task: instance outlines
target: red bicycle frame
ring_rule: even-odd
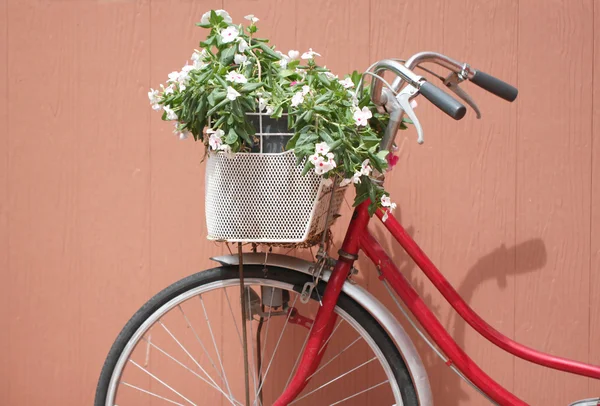
[[[359,205],[355,210],[343,243],[338,261],[333,270],[322,298],[322,305],[319,309],[298,367],[289,385],[274,404],[278,406],[283,406],[293,401],[308,383],[308,379],[317,369],[324,351],[321,350],[331,334],[337,317],[333,312],[344,283],[361,249],[376,266],[380,273],[380,279],[387,281],[432,339],[448,358],[448,365],[454,365],[475,385],[495,402],[501,405],[527,405],[525,403],[496,382],[480,369],[456,343],[410,284],[404,277],[378,242],[368,231],[369,217],[368,210],[369,200]],[[520,344],[498,332],[473,311],[410,236],[392,214],[388,212],[388,218],[383,224],[439,291],[463,319],[485,338],[503,350],[528,361],[551,368],[579,375],[600,379],[600,367],[550,355],[530,348]],[[376,215],[381,220],[384,213],[380,210]]]

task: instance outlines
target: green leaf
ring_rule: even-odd
[[[301,134],[301,135],[298,139],[295,145],[295,147],[301,147],[307,145],[311,146],[312,147],[318,139],[317,135],[313,133],[307,133],[305,134]]]
[[[213,107],[207,112],[207,116],[211,116],[222,107],[230,100],[227,99],[225,99]]]
[[[250,92],[259,88],[264,85],[262,82],[258,82],[256,83],[245,83],[240,90],[240,92],[245,93]]]
[[[329,80],[325,74],[318,74],[317,76],[319,80],[324,86],[328,87],[331,85],[331,81]]]
[[[313,166],[310,160],[306,160],[303,170],[301,174],[303,176],[307,174]]]
[[[236,47],[235,45],[227,48],[222,51],[221,50],[220,58],[220,62],[224,65],[230,65],[232,62],[234,58],[236,51]]]
[[[230,128],[228,133],[224,140],[226,144],[231,144],[235,143],[238,137],[238,136],[234,129],[232,128]]]
[[[279,76],[284,77],[284,78],[296,74],[295,70],[287,69],[283,70],[282,69],[279,73]]]
[[[295,146],[301,134],[299,133],[295,133],[293,137],[289,140],[285,147],[286,150],[294,149]]]
[[[414,124],[412,120],[411,119],[407,117],[403,117],[402,122],[405,123],[410,124]]]
[[[331,147],[331,146],[334,142],[334,141],[331,137],[326,131],[322,130],[320,130],[319,133],[320,138],[323,140]]]
[[[281,59],[280,55],[273,51],[269,46],[262,42],[259,42],[258,45],[260,49],[264,52],[264,54],[272,59],[279,60]]]
[[[280,104],[274,111],[272,117],[275,118],[281,118],[283,112],[283,108]]]
[[[331,111],[330,109],[324,106],[318,106],[318,105],[313,108],[315,112],[326,114],[326,113],[330,113]]]

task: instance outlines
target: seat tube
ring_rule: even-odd
[[[354,212],[341,248],[339,257],[330,277],[322,297],[322,304],[319,308],[296,371],[288,386],[275,402],[274,406],[284,406],[293,401],[309,382],[309,378],[317,369],[325,351],[323,347],[330,337],[337,319],[334,309],[342,289],[359,251],[359,243],[361,234],[365,232],[370,218],[368,211],[369,200],[359,205]]]

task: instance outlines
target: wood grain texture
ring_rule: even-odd
[[[78,9],[77,4],[10,1],[8,3],[10,20],[8,67],[10,109],[9,178],[10,246],[9,261],[15,271],[10,273],[7,281],[15,293],[11,298],[9,309],[9,348],[8,361],[11,367],[11,380],[8,404],[75,404],[80,402],[80,391],[64,391],[63,386],[72,380],[75,387],[79,385],[79,363],[81,344],[78,327],[82,321],[80,310],[81,297],[80,256],[77,198],[77,184],[79,176],[78,131],[84,128],[77,114],[80,92],[77,63]],[[39,70],[38,61],[44,61],[44,71]]]
[[[426,101],[419,101],[417,112],[424,129],[425,143],[419,146],[416,141],[416,131],[412,128],[398,133],[396,143],[399,147],[400,160],[395,170],[387,176],[386,186],[390,191],[391,197],[398,205],[397,214],[407,230],[436,264],[440,264],[444,240],[442,233],[443,168],[442,161],[444,139],[454,135],[457,128],[454,122]],[[444,27],[449,17],[443,1],[414,2],[410,1],[386,1],[371,2],[371,61],[392,57],[407,58],[414,53],[425,50],[444,50]],[[449,315],[449,308],[438,293],[428,284],[415,265],[379,225],[375,229],[375,235],[389,252],[402,272],[418,291],[439,319],[445,324]],[[467,393],[449,370],[412,331],[409,325],[404,326],[410,332],[428,370],[435,401],[457,401],[471,397],[472,393]],[[371,292],[384,299],[384,303],[392,310],[395,306],[379,282],[375,270],[369,266],[369,287]]]
[[[9,2],[9,10],[15,28],[11,31],[9,47],[9,70],[12,117],[10,124],[10,163],[11,261],[19,271],[10,275],[11,286],[29,293],[16,295],[11,302],[10,338],[12,378],[9,404],[91,404],[96,380],[108,349],[121,327],[110,322],[118,318],[121,325],[150,294],[145,281],[148,263],[148,111],[138,103],[131,103],[132,96],[145,101],[148,82],[148,47],[145,40],[148,28],[148,1],[118,3],[64,2]],[[108,69],[107,62],[115,63],[120,69]],[[45,70],[39,71],[39,61],[44,61]],[[64,390],[65,385],[77,387],[74,391]],[[46,312],[54,317],[38,317]]]
[[[482,119],[478,120],[472,110],[458,123],[444,116],[444,130],[435,141],[440,143],[442,172],[441,221],[442,242],[439,266],[470,306],[497,329],[510,337],[514,337],[514,306],[515,252],[527,249],[536,242],[515,241],[515,188],[517,103],[510,104],[468,83],[460,85],[475,99],[482,113]],[[517,30],[518,12],[517,1],[452,1],[444,3],[443,52],[513,84],[517,82]],[[513,357],[501,351],[471,329],[462,319],[453,312],[443,321],[461,347],[469,349],[469,354],[481,368],[509,390],[513,388]],[[488,400],[473,393],[467,385],[461,383],[462,393],[454,396],[449,405],[488,405]],[[437,399],[444,393],[452,394],[456,378],[444,380],[442,390],[436,391]]]
[[[79,354],[78,386],[88,390],[80,390],[77,404],[91,404],[99,370],[113,341],[121,328],[114,321],[119,320],[122,325],[151,295],[149,280],[150,262],[150,141],[148,137],[151,111],[147,107],[147,93],[150,82],[150,45],[148,39],[150,25],[149,0],[113,3],[93,2],[82,5],[78,13],[78,34],[76,59],[77,79],[81,84],[77,99],[84,105],[78,109],[77,146],[78,163],[77,196],[78,259],[77,267],[80,295],[79,311],[80,315],[79,337],[82,344]],[[88,354],[90,344],[96,342],[99,349]],[[107,69],[106,60],[118,68]]]
[[[590,213],[592,86],[592,1],[555,1],[546,3],[543,7],[530,2],[519,2],[519,48],[518,81],[520,92],[518,123],[517,162],[516,236],[517,242],[540,237],[547,248],[547,263],[541,270],[530,274],[522,272],[534,262],[539,262],[540,251],[517,253],[517,281],[515,295],[515,336],[517,340],[545,351],[587,361],[589,344],[589,267],[590,245],[589,225]],[[516,394],[532,404],[565,404],[584,397],[588,387],[586,380],[537,367],[517,359],[514,378]],[[548,91],[560,83],[561,91]]]
[[[9,135],[8,128],[8,90],[7,75],[8,53],[8,0],[0,0],[0,37],[0,80],[2,84],[0,92],[0,220],[0,278],[6,282],[10,272],[8,259],[9,251],[8,206],[9,191],[8,186]],[[8,362],[0,362],[0,404],[8,404],[10,381],[10,367]],[[8,321],[9,315],[8,311],[10,300],[8,283],[0,283],[0,318]],[[0,358],[4,359],[10,351],[9,342],[9,333],[6,322],[5,328],[0,331]]]
[[[592,152],[591,187],[591,213],[590,230],[591,236],[590,269],[590,281],[589,290],[590,294],[589,343],[589,362],[600,365],[600,348],[596,344],[600,335],[600,291],[600,137],[600,61],[600,5],[597,1],[593,3],[594,19],[593,31],[594,35],[593,66],[593,97],[592,138],[591,142]],[[589,394],[600,394],[600,381],[589,379]]]

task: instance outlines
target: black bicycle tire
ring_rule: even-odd
[[[94,406],[105,406],[107,394],[113,371],[122,352],[131,338],[143,323],[162,306],[174,298],[188,291],[204,284],[221,280],[234,279],[238,278],[238,267],[224,266],[199,272],[182,279],[176,282],[159,292],[141,307],[131,318],[122,329],[109,351],[100,375],[96,391]],[[367,331],[386,359],[397,381],[401,394],[404,406],[418,406],[417,394],[408,369],[396,346],[381,325],[363,308],[346,294],[342,293],[338,301],[338,306],[345,311]],[[263,265],[246,265],[244,269],[244,276],[248,278],[256,278],[269,279],[294,284],[295,290],[300,291],[306,282],[312,280],[311,276],[295,271],[278,267],[269,266],[266,274]],[[323,294],[326,284],[321,281],[318,288],[319,294]],[[316,288],[313,294],[313,299],[317,298]]]

